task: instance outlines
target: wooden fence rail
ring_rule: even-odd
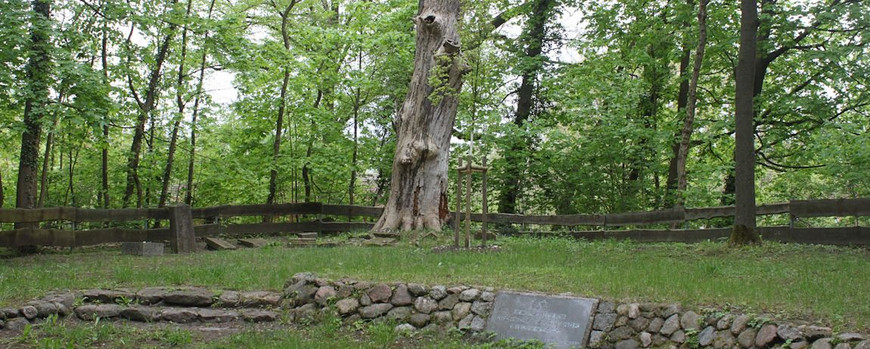
[[[173,215],[173,208],[125,209],[91,209],[64,207],[37,209],[0,209],[0,223],[73,222],[73,230],[55,229],[41,229],[36,226],[23,229],[0,231],[0,246],[9,247],[35,245],[74,247],[113,242],[159,241],[173,241],[173,248],[188,249],[176,239],[178,228],[191,230],[199,237],[223,235],[273,234],[314,231],[326,234],[371,229],[373,223],[352,221],[357,218],[378,218],[384,208],[316,203],[295,203],[270,205],[232,205],[189,209],[189,218]],[[688,221],[734,216],[734,206],[705,208],[679,208],[654,211],[611,214],[531,215],[490,213],[485,216],[477,212],[471,215],[471,221],[493,223],[535,225],[619,227],[682,223]],[[757,216],[788,214],[792,218],[870,216],[870,199],[809,200],[757,206]],[[759,227],[760,231],[766,239],[784,242],[870,244],[870,228],[821,228]],[[637,241],[670,241],[693,242],[726,237],[731,231],[727,229],[688,229],[684,230],[612,230],[576,231],[568,233],[578,238],[596,239],[609,238],[627,238]],[[156,229],[108,228],[81,230],[75,228],[78,223],[91,222],[132,222],[130,221],[170,220],[170,228]],[[227,218],[253,216],[275,217],[296,216],[296,222],[257,223],[226,223]],[[323,216],[348,217],[348,222],[324,221]],[[192,219],[204,220],[204,224],[194,225]]]

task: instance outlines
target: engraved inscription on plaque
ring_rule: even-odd
[[[597,306],[598,300],[585,298],[562,296],[551,296],[536,294],[501,291],[497,294],[492,313],[487,322],[486,330],[495,333],[497,339],[513,338],[523,340],[537,340],[548,344],[548,348],[578,348],[586,346],[592,322],[592,314]]]

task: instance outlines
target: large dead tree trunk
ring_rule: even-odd
[[[460,0],[421,0],[418,14],[415,19],[417,36],[414,69],[408,93],[399,113],[397,146],[394,158],[389,199],[382,215],[374,227],[374,231],[408,230],[425,228],[440,229],[449,216],[447,197],[449,149],[451,133],[456,116],[459,92],[462,86],[462,78],[468,68],[461,56],[457,23],[460,7]]]

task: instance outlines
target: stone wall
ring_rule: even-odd
[[[341,318],[346,325],[361,321],[395,321],[398,330],[427,330],[442,331],[454,328],[474,333],[484,331],[497,294],[493,288],[461,286],[429,286],[412,283],[375,283],[344,279],[335,281],[319,278],[310,273],[299,273],[287,282],[282,293],[262,292],[213,291],[200,288],[176,288],[150,287],[141,289],[95,290],[54,294],[32,301],[20,308],[0,308],[0,329],[21,329],[28,324],[55,314],[59,316],[75,315],[79,319],[91,321],[95,318],[152,322],[165,321],[177,323],[247,321],[255,322],[274,321],[280,318],[305,324],[329,317]],[[858,333],[835,333],[828,327],[782,323],[740,314],[717,312],[698,313],[693,310],[684,310],[679,304],[619,303],[601,300],[594,314],[588,347],[609,349],[662,348],[715,348],[870,349],[870,338]]]

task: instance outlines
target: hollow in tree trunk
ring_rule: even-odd
[[[422,0],[415,19],[417,36],[414,69],[407,96],[401,108],[397,122],[398,137],[391,181],[390,195],[382,215],[374,227],[373,231],[385,231],[423,229],[440,229],[449,216],[447,197],[449,146],[457,110],[459,92],[462,86],[462,78],[469,68],[461,57],[457,22],[460,6],[460,0]]]

